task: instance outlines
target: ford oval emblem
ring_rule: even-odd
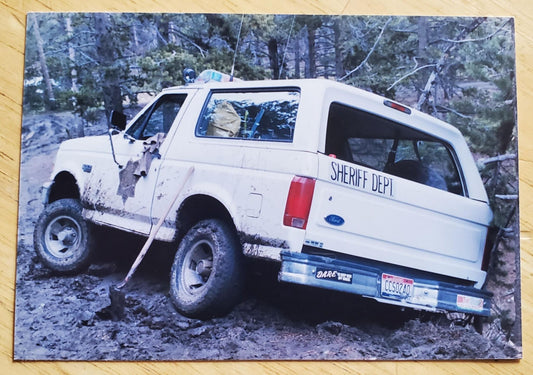
[[[331,214],[325,217],[325,221],[330,224],[336,226],[340,226],[344,224],[345,220],[341,217],[337,215],[333,214]]]

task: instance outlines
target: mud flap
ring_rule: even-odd
[[[429,311],[453,311],[474,314],[484,316],[490,316],[492,293],[467,286],[454,284],[429,277],[432,275],[423,274],[404,268],[365,259],[360,260],[342,260],[319,255],[315,255],[282,251],[281,255],[282,263],[278,277],[280,281],[345,292],[355,294],[374,299],[380,302]]]

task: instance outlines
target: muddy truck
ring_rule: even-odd
[[[91,262],[93,226],[105,226],[150,237],[156,223],[162,220],[154,239],[174,243],[176,250],[170,277],[170,296],[177,310],[185,316],[203,319],[228,313],[239,301],[245,288],[246,257],[279,262],[279,281],[356,294],[389,304],[430,311],[451,311],[486,316],[490,314],[491,294],[483,290],[490,254],[487,237],[492,214],[479,172],[463,136],[455,127],[391,100],[343,84],[324,79],[220,82],[215,79],[165,89],[127,123],[125,115],[113,112],[109,134],[68,140],[61,144],[50,181],[42,188],[45,207],[34,230],[34,246],[43,264],[60,273],[82,272]]]

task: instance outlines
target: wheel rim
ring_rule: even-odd
[[[60,216],[53,219],[46,228],[44,235],[45,246],[48,252],[53,256],[57,258],[66,258],[72,255],[72,254],[79,246],[81,239],[81,228],[77,221],[69,216]]]
[[[200,240],[193,244],[190,249],[186,254],[183,263],[180,275],[179,274],[180,283],[185,291],[186,291],[190,294],[196,294],[201,292],[205,287],[212,273],[213,251],[211,244],[205,240]]]

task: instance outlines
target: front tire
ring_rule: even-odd
[[[181,241],[175,256],[171,272],[170,287],[171,298],[177,310],[182,314],[190,318],[207,319],[226,314],[237,304],[242,296],[244,288],[244,282],[242,260],[242,249],[233,227],[219,219],[211,219],[201,221],[191,228]]]
[[[34,232],[34,246],[38,256],[47,267],[59,273],[66,274],[78,273],[88,267],[91,257],[91,251],[89,229],[88,224],[81,215],[82,209],[80,202],[74,199],[60,199],[46,206],[37,221]]]

